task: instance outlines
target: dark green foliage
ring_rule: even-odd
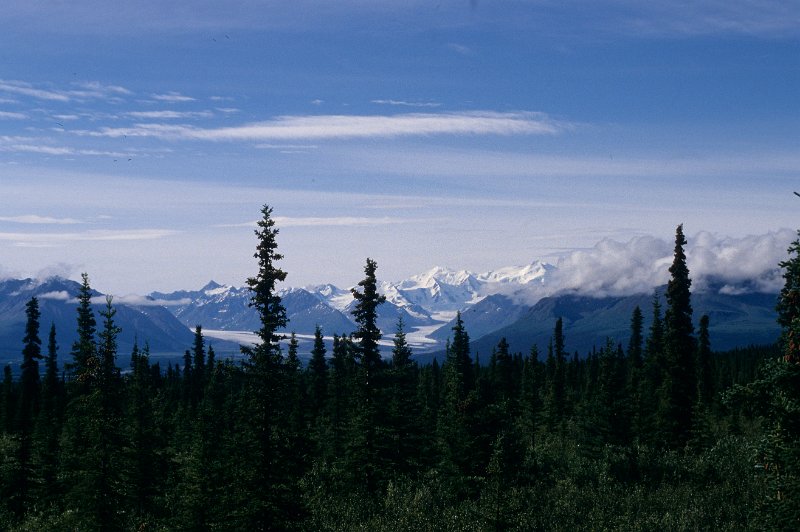
[[[39,412],[40,398],[40,389],[39,362],[42,357],[41,352],[41,341],[39,337],[39,325],[40,313],[37,298],[33,297],[26,305],[26,322],[23,353],[23,361],[21,367],[19,408],[16,414],[16,422],[15,427],[18,437],[17,469],[14,476],[15,492],[10,498],[9,503],[12,510],[19,518],[29,511],[32,500],[31,496],[34,480],[33,447],[33,430],[36,418]]]
[[[659,429],[665,442],[673,448],[679,448],[686,444],[690,436],[693,421],[692,414],[697,392],[697,385],[695,368],[696,341],[693,335],[692,313],[690,288],[691,283],[683,249],[686,243],[681,224],[676,231],[674,260],[669,270],[671,275],[666,291],[667,307],[664,319],[665,332],[664,343],[664,371],[660,391],[660,400],[658,412]]]
[[[77,320],[77,329],[78,337],[72,347],[73,362],[69,367],[79,389],[85,392],[91,385],[91,381],[96,378],[99,371],[99,360],[97,359],[95,342],[96,320],[91,307],[91,299],[92,295],[88,276],[85,272],[82,276],[83,281],[78,297]]]
[[[566,357],[564,347],[563,322],[562,318],[558,318],[556,322],[551,346],[548,351],[547,370],[547,392],[545,403],[547,425],[549,430],[555,432],[563,432],[567,412],[566,375]]]
[[[415,362],[411,359],[412,351],[406,341],[402,318],[398,322],[393,344],[391,368],[388,373],[387,392],[387,417],[386,421],[388,454],[391,469],[401,475],[413,477],[420,467],[418,453],[422,438],[422,430],[419,403],[416,396],[418,371]]]
[[[699,324],[697,344],[696,366],[697,370],[697,397],[699,404],[705,407],[710,407],[714,397],[714,389],[711,346],[709,334],[709,319],[708,315],[703,315],[700,320]]]
[[[315,331],[314,342],[310,360],[308,365],[309,377],[309,386],[308,393],[312,419],[316,419],[320,417],[323,411],[326,400],[327,390],[327,378],[328,366],[325,358],[326,350],[321,329],[317,324]]]
[[[39,484],[36,491],[39,501],[47,505],[57,501],[60,493],[57,479],[59,448],[59,439],[63,422],[64,398],[64,384],[59,377],[58,370],[57,353],[58,349],[55,325],[51,325],[48,340],[45,377],[42,387],[41,409],[36,423],[34,443],[34,458]]]
[[[355,289],[351,291],[356,302],[353,312],[354,319],[358,327],[352,336],[358,340],[356,353],[358,366],[355,383],[356,401],[352,421],[352,429],[347,447],[347,462],[350,469],[354,474],[354,482],[362,487],[366,493],[372,495],[384,481],[387,450],[385,444],[386,431],[383,398],[379,395],[384,379],[383,365],[378,348],[381,332],[377,325],[377,307],[385,301],[385,296],[378,294],[375,274],[377,266],[376,262],[368,258],[364,269],[365,277],[358,285],[362,290]]]

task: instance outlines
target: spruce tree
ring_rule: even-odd
[[[318,324],[315,329],[313,348],[308,366],[309,378],[309,387],[308,394],[310,399],[311,413],[312,419],[317,420],[322,413],[325,402],[327,390],[327,374],[328,366],[325,358],[326,350],[323,337],[322,330]]]
[[[398,321],[393,343],[392,361],[390,373],[387,424],[387,429],[390,448],[391,468],[398,473],[411,476],[418,466],[418,461],[417,457],[420,445],[419,406],[416,396],[416,376],[417,372],[416,363],[411,359],[412,351],[406,340],[402,317]]]
[[[548,427],[550,431],[563,431],[567,411],[566,370],[566,360],[564,346],[563,319],[559,317],[556,322],[552,339],[551,348],[548,354],[548,369],[549,379],[545,405],[547,414]]]
[[[64,396],[63,383],[59,377],[58,370],[57,354],[58,348],[55,325],[51,324],[48,340],[45,377],[42,387],[41,411],[37,420],[35,457],[38,474],[41,483],[38,492],[38,497],[45,505],[60,500],[60,492],[57,484],[58,458],[60,447],[59,441],[63,420]]]
[[[291,452],[283,435],[286,428],[287,408],[286,402],[287,386],[280,343],[281,336],[279,330],[287,325],[286,311],[276,285],[286,279],[286,273],[277,265],[284,257],[278,252],[277,236],[279,231],[272,217],[272,209],[266,205],[261,210],[262,218],[258,221],[256,230],[257,244],[254,256],[258,262],[258,273],[246,281],[251,291],[251,304],[259,316],[258,345],[241,348],[247,359],[246,367],[247,389],[242,397],[241,410],[243,455],[247,457],[247,465],[241,469],[242,478],[237,495],[240,501],[240,510],[232,517],[231,526],[253,530],[265,530],[273,528],[287,528],[297,519],[296,500],[286,468],[285,454]]]
[[[714,395],[714,385],[711,352],[711,346],[709,334],[709,315],[703,315],[700,320],[699,324],[697,344],[697,358],[696,362],[697,374],[697,384],[698,388],[697,393],[699,404],[705,407],[710,407],[712,403]]]
[[[32,297],[26,305],[26,322],[20,384],[19,408],[17,415],[16,429],[19,435],[19,442],[17,462],[18,468],[16,476],[16,491],[11,502],[11,506],[19,517],[26,513],[30,504],[32,483],[34,475],[33,466],[33,430],[40,404],[40,388],[39,361],[42,357],[41,352],[41,341],[39,337],[39,328],[40,312],[37,298]]]
[[[78,296],[77,319],[77,338],[72,347],[73,362],[69,367],[77,384],[79,393],[85,393],[92,381],[97,378],[99,370],[99,360],[97,359],[95,343],[96,321],[91,305],[92,294],[87,273],[82,273],[82,284]]]
[[[661,385],[659,411],[658,417],[660,430],[666,443],[674,448],[683,447],[689,439],[692,427],[692,413],[697,394],[697,385],[695,369],[696,340],[693,335],[692,313],[689,272],[684,251],[686,240],[683,234],[683,228],[680,224],[676,229],[674,260],[669,270],[671,275],[666,291],[667,307],[664,319],[665,332],[664,343],[664,378]]]
[[[192,377],[191,381],[192,387],[192,404],[195,405],[201,400],[203,392],[205,388],[206,380],[206,362],[205,341],[202,332],[202,327],[196,324],[192,354]]]
[[[377,308],[385,301],[386,297],[378,293],[376,275],[377,263],[368,257],[364,270],[365,278],[357,284],[361,289],[353,288],[351,292],[356,302],[352,313],[358,329],[352,335],[357,341],[358,380],[357,384],[358,402],[356,406],[353,431],[348,452],[352,472],[369,495],[376,493],[383,476],[382,457],[381,439],[384,435],[385,427],[381,413],[382,404],[379,395],[382,364],[378,343],[382,335],[377,323]]]

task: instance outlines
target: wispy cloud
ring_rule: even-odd
[[[646,3],[629,0],[616,5],[621,11],[618,16],[617,25],[619,30],[650,36],[684,35],[689,36],[725,34],[739,34],[776,37],[788,34],[797,34],[800,29],[800,12],[796,1],[766,0],[751,0],[734,2],[722,0],[712,0],[701,2],[689,0],[678,0],[671,2],[656,2]]]
[[[549,118],[546,114],[531,112],[502,113],[486,111],[457,113],[417,113],[393,115],[337,115],[281,116],[269,121],[230,127],[205,129],[186,125],[152,124],[138,124],[131,127],[112,128],[108,127],[93,131],[76,131],[77,134],[101,137],[151,137],[180,140],[233,141],[317,139],[330,139],[446,135],[489,135],[556,134],[568,129],[570,125]]]
[[[191,299],[187,298],[175,300],[154,299],[147,296],[144,296],[133,294],[117,296],[113,296],[113,303],[123,305],[143,307],[164,307],[185,305],[191,303]]]
[[[29,244],[54,245],[84,241],[92,242],[101,241],[131,241],[160,239],[176,235],[180,231],[161,229],[141,229],[137,230],[97,230],[69,233],[26,233],[0,232],[0,241],[8,241],[23,245]]]
[[[280,227],[338,227],[349,226],[353,227],[362,226],[375,226],[405,223],[409,223],[408,219],[385,217],[378,218],[360,217],[292,217],[276,216],[273,221]],[[240,227],[257,227],[257,221],[253,221],[236,224],[226,224],[218,226],[231,228]]]
[[[183,111],[164,110],[160,111],[135,111],[124,113],[126,116],[137,119],[175,119],[198,118],[208,118],[213,117],[213,113],[209,111]]]
[[[0,80],[0,92],[3,92],[27,96],[42,100],[67,102],[71,98],[62,92],[58,91],[36,88],[29,83],[20,81],[8,80]]]
[[[31,214],[32,215],[10,216],[0,216],[0,221],[5,222],[10,222],[24,224],[40,224],[67,225],[84,223],[79,220],[72,218],[59,218],[35,215]]]
[[[111,94],[122,95],[131,95],[134,93],[127,88],[117,85],[106,85],[96,81],[90,81],[88,82],[77,82],[73,84],[85,90],[85,94],[94,95],[92,96],[101,97]]]
[[[108,99],[117,100],[122,96],[132,94],[129,90],[117,85],[105,85],[98,82],[89,82],[73,83],[74,89],[57,89],[49,87],[37,86],[31,83],[17,80],[0,80],[0,92],[31,97],[39,100],[59,102],[68,102],[74,100],[103,100]]]
[[[0,144],[0,152],[36,153],[37,154],[55,156],[93,156],[123,158],[130,157],[131,154],[127,152],[120,152],[90,149],[79,149],[61,146],[51,146],[35,144],[15,143],[13,144]]]
[[[173,91],[168,92],[160,94],[152,94],[151,97],[155,100],[159,101],[176,103],[180,102],[184,102],[195,101],[195,98],[181,94],[181,93]]]
[[[255,147],[260,149],[281,150],[313,150],[318,149],[319,145],[292,144],[276,144],[263,143],[259,144],[256,144]]]
[[[29,118],[27,114],[23,113],[15,112],[0,111],[0,119],[21,120]]]
[[[523,177],[632,177],[718,176],[747,174],[781,176],[793,176],[800,170],[800,157],[793,153],[756,152],[752,153],[707,153],[694,157],[668,157],[645,154],[631,157],[567,156],[507,151],[471,150],[432,150],[428,148],[421,148],[410,153],[376,147],[372,150],[349,153],[344,161],[362,170],[369,170],[400,175],[433,175],[457,177],[471,176]]]
[[[388,99],[373,99],[371,103],[383,105],[411,107],[428,108],[438,107],[442,104],[435,102],[416,102],[400,100]]]
[[[460,44],[454,43],[447,43],[447,48],[461,55],[468,56],[473,54],[472,49],[466,46]]]

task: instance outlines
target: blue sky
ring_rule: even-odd
[[[553,261],[606,239],[624,242],[647,235],[668,240],[681,222],[690,238],[703,230],[721,240],[797,227],[800,202],[791,192],[800,187],[800,2],[514,1],[260,1],[24,2],[11,0],[0,13],[0,275],[89,274],[99,289],[119,293],[199,287],[210,279],[240,285],[254,271],[252,224],[264,202],[273,206],[281,228],[279,243],[291,286],[330,281],[345,286],[359,281],[366,256],[376,258],[382,278],[397,280],[437,265],[480,271],[540,259]]]

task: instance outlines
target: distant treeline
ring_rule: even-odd
[[[76,314],[77,337],[66,363],[60,362],[56,331],[53,327],[42,346],[37,299],[29,301],[20,378],[15,381],[7,365],[0,400],[0,525],[9,530],[552,530],[799,529],[800,399],[800,242],[792,243],[778,310],[784,333],[779,344],[713,354],[706,315],[694,321],[682,226],[678,226],[664,309],[654,296],[651,326],[645,332],[643,311],[637,307],[631,317],[630,341],[624,346],[611,339],[585,357],[569,353],[561,319],[556,320],[546,352],[513,353],[503,338],[484,362],[470,353],[469,333],[458,315],[443,362],[418,367],[399,321],[390,361],[379,357],[377,311],[384,298],[377,292],[376,263],[367,258],[364,278],[354,290],[356,332],[335,338],[329,354],[318,327],[308,365],[302,368],[294,334],[284,352],[278,332],[287,321],[276,287],[283,279],[271,209],[265,205],[256,231],[258,271],[248,282],[260,318],[259,345],[243,349],[244,363],[216,359],[198,327],[181,366],[152,364],[146,344],[133,348],[130,372],[116,367],[118,329],[112,299],[97,317],[92,310],[90,281],[85,274]]]

